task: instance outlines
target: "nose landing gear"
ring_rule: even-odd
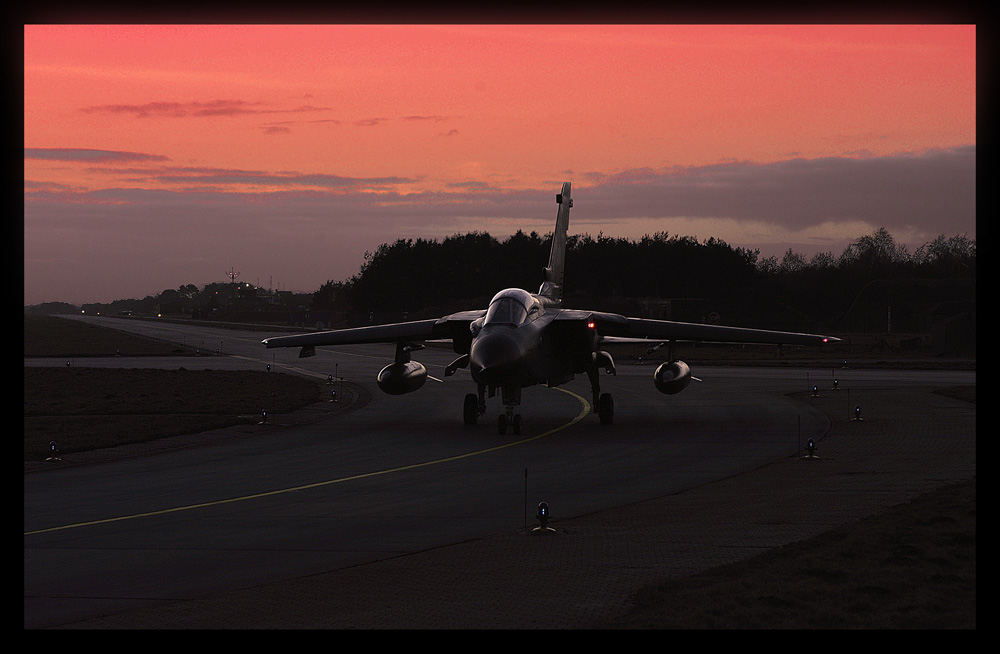
[[[520,414],[514,414],[515,407],[520,405],[521,399],[521,387],[502,387],[502,398],[505,408],[505,413],[498,416],[498,433],[505,436],[508,425],[512,427],[515,435],[521,434],[522,422]]]
[[[503,387],[502,392],[502,398],[505,408],[505,413],[498,415],[498,432],[501,436],[506,434],[508,427],[512,427],[514,435],[520,435],[522,427],[522,419],[520,414],[515,414],[515,407],[520,405],[521,399],[521,387]],[[470,393],[465,396],[463,408],[463,420],[466,425],[476,425],[478,418],[486,412],[486,388],[484,384],[479,389],[478,395]],[[496,388],[490,388],[490,397],[495,394]]]
[[[521,434],[522,422],[521,414],[512,414],[512,409],[507,413],[498,415],[498,433],[505,436],[508,425],[511,426],[515,435]]]

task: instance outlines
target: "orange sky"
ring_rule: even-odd
[[[59,285],[39,278],[47,260],[38,247],[75,228],[57,225],[41,206],[95,204],[106,189],[143,191],[146,203],[158,192],[210,204],[232,194],[247,202],[279,190],[342,195],[546,190],[571,180],[581,208],[586,188],[643,168],[661,172],[735,162],[764,166],[800,159],[870,159],[976,145],[975,26],[921,25],[883,26],[484,26],[26,25],[24,35],[25,301],[98,299],[49,297]],[[421,217],[413,214],[369,235],[359,231],[351,260],[338,269],[271,271],[302,291],[357,272],[359,253],[399,236],[437,236],[459,230],[457,219],[419,235]],[[158,286],[216,281],[217,271],[205,264],[206,279],[163,279]],[[665,214],[662,228],[676,232],[668,223],[690,225],[691,215]],[[543,214],[525,227],[546,231],[551,207],[542,204]],[[253,256],[249,244],[224,253],[226,257]],[[739,226],[729,235],[701,232],[738,245]],[[864,216],[842,216],[842,224],[871,225]],[[738,215],[700,216],[706,227]],[[620,223],[660,214],[638,209]],[[514,231],[467,224],[502,237]],[[108,221],[112,235],[124,227]],[[133,290],[140,296],[163,289]],[[512,214],[503,225],[521,223]]]

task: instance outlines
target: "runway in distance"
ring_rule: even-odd
[[[518,288],[506,288],[495,295],[486,309],[459,312],[434,319],[268,338],[263,341],[267,348],[302,347],[298,357],[314,356],[316,346],[380,343],[396,343],[395,361],[378,372],[377,383],[382,392],[395,395],[417,391],[427,379],[426,367],[410,358],[428,340],[450,340],[457,358],[445,368],[445,376],[451,376],[460,368],[468,368],[479,392],[465,395],[462,420],[473,426],[486,411],[486,399],[500,394],[505,411],[498,418],[498,433],[505,434],[509,425],[517,435],[521,433],[522,419],[514,410],[521,404],[521,389],[538,384],[554,387],[575,379],[576,374],[586,373],[591,384],[594,406],[602,424],[612,424],[615,406],[610,393],[601,393],[599,368],[614,376],[616,363],[601,346],[606,339],[635,339],[668,344],[667,359],[656,368],[652,378],[657,391],[670,395],[681,392],[692,380],[690,367],[675,356],[676,341],[693,341],[780,344],[816,346],[840,340],[830,336],[626,317],[615,313],[562,308],[566,243],[570,209],[573,205],[570,182],[565,182],[556,198],[558,210],[549,259],[539,291],[533,294]]]

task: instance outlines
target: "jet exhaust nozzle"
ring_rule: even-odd
[[[670,395],[679,393],[687,387],[691,380],[691,371],[688,365],[682,361],[678,360],[673,362],[665,362],[659,365],[654,373],[654,384],[659,392]]]
[[[377,383],[381,391],[391,395],[399,395],[415,391],[425,383],[427,376],[427,369],[418,362],[410,361],[411,362],[389,364],[380,371],[377,377]]]

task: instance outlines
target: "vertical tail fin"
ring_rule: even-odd
[[[563,289],[566,246],[569,218],[569,211],[573,204],[570,194],[571,190],[571,182],[563,182],[561,193],[556,196],[556,201],[559,206],[548,265],[544,270],[544,279],[538,294],[552,300],[557,306],[561,304]]]

